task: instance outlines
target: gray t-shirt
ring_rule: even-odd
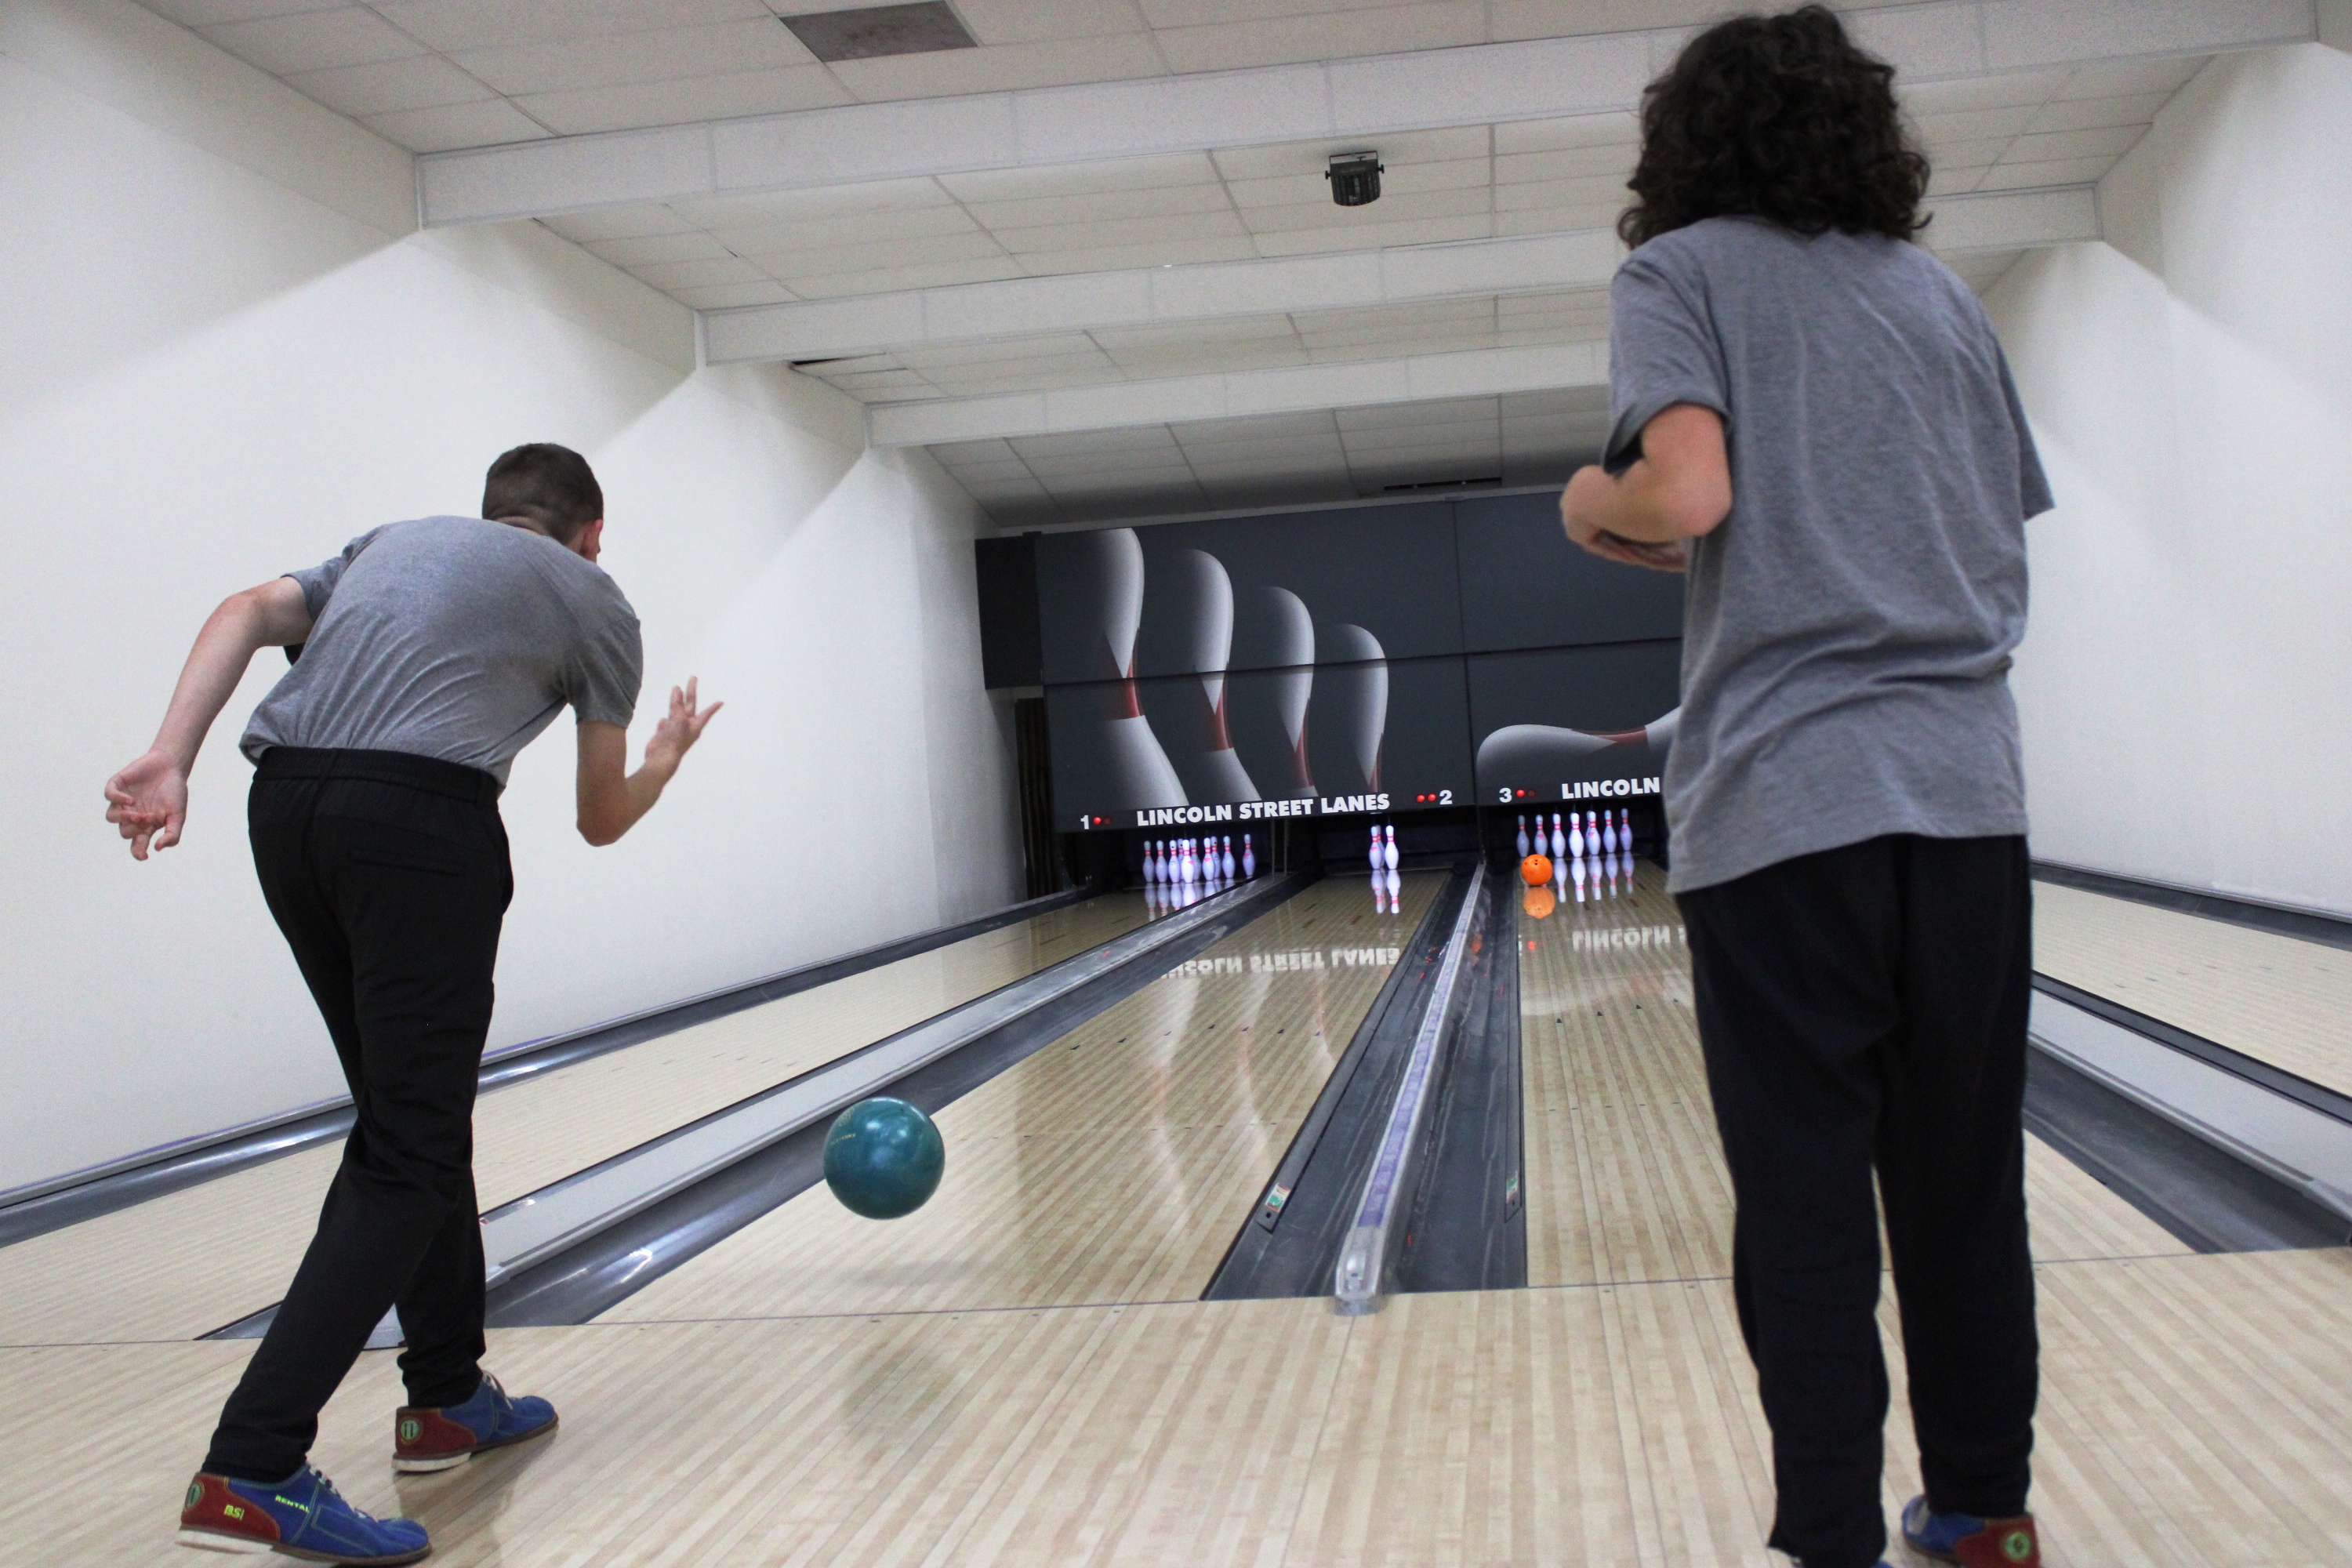
[[[436,758],[490,772],[504,783],[515,756],[569,704],[582,720],[629,724],[643,677],[638,618],[616,585],[599,567],[541,533],[481,519],[432,517],[383,526],[353,540],[338,557],[289,574],[301,587],[315,626],[299,659],[256,710],[240,745],[256,761],[270,746],[390,751]]]
[[[1898,832],[1952,838],[2026,831],[2018,722],[2006,679],[2028,608],[2023,521],[2053,504],[2001,352],[1979,302],[1955,275],[1922,247],[1880,237],[1831,233],[1810,238],[1759,219],[1715,217],[1656,237],[1627,257],[1612,284],[1612,426],[1603,464],[1619,472],[1637,458],[1642,427],[1675,403],[1704,405],[1725,416],[1734,504],[1727,520],[1691,549],[1679,725],[1664,776],[1674,852],[1668,887],[1677,892],[1719,883],[1793,857]]]

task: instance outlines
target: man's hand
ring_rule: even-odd
[[[705,727],[724,704],[717,701],[705,710],[697,710],[698,686],[696,678],[690,677],[684,689],[673,688],[667,714],[658,722],[646,745],[645,766],[661,769],[665,779],[674,774],[687,752],[698,741]]]
[[[200,632],[181,675],[163,721],[149,751],[106,782],[107,820],[114,824],[138,860],[179,842],[188,802],[187,779],[207,731],[261,647],[301,643],[313,627],[302,587],[291,578],[280,577],[224,599]]]
[[[151,849],[160,851],[179,842],[187,804],[187,773],[175,759],[160,749],[152,749],[110,779],[106,784],[107,820],[116,825],[122,837],[130,841],[134,859],[145,861]]]
[[[1732,499],[1722,418],[1712,409],[1683,403],[1661,411],[1642,431],[1643,457],[1614,479],[1598,467],[1582,468],[1573,476],[1561,499],[1562,521],[1570,542],[1591,553],[1627,564],[1669,571],[1682,571],[1687,564],[1687,540],[1710,532],[1729,513]]]
[[[591,846],[604,847],[618,840],[654,806],[682,760],[722,704],[698,709],[698,684],[691,677],[684,688],[673,688],[668,711],[648,741],[644,763],[635,773],[626,773],[627,739],[624,726],[598,721],[583,721],[578,726],[577,827]]]

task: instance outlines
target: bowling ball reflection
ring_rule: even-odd
[[[1526,914],[1536,920],[1547,919],[1556,909],[1556,898],[1549,886],[1537,886],[1527,889],[1523,894],[1522,908]]]
[[[1537,852],[1527,857],[1520,865],[1520,874],[1524,882],[1531,888],[1539,887],[1551,881],[1553,874],[1553,863],[1548,856]]]
[[[944,1144],[937,1127],[918,1107],[895,1098],[875,1096],[843,1110],[827,1134],[823,1152],[824,1178],[835,1197],[853,1213],[873,1219],[894,1219],[916,1211],[937,1191],[944,1168]]]

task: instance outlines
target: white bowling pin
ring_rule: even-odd
[[[1224,878],[1228,880],[1234,879],[1237,870],[1237,864],[1229,836],[1222,838],[1222,868]]]
[[[1557,862],[1565,859],[1567,847],[1560,814],[1555,812],[1552,816],[1552,823],[1549,842],[1550,857]]]
[[[1530,856],[1530,847],[1525,815],[1520,815],[1517,819],[1517,829],[1516,844],[1518,858],[1523,861]]]
[[[1255,858],[1254,851],[1254,836],[1244,835],[1242,857],[1242,870],[1245,879],[1254,879],[1257,873]]]
[[[1602,816],[1601,839],[1604,853],[1613,857],[1619,848],[1613,812],[1603,812]]]
[[[1586,841],[1578,814],[1570,814],[1568,831],[1568,847],[1570,857],[1580,862],[1586,852]]]
[[[1401,861],[1393,824],[1387,826],[1383,860],[1383,865],[1391,874],[1391,879]]]
[[[1384,867],[1383,845],[1381,830],[1378,825],[1370,826],[1370,844],[1369,861],[1371,869],[1376,873]]]

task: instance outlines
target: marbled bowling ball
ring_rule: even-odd
[[[944,1142],[936,1126],[919,1109],[899,1099],[876,1096],[843,1110],[829,1131],[824,1146],[823,1165],[825,1182],[842,1205],[863,1216],[878,1220],[901,1217],[921,1207],[939,1187],[944,1166]]]

